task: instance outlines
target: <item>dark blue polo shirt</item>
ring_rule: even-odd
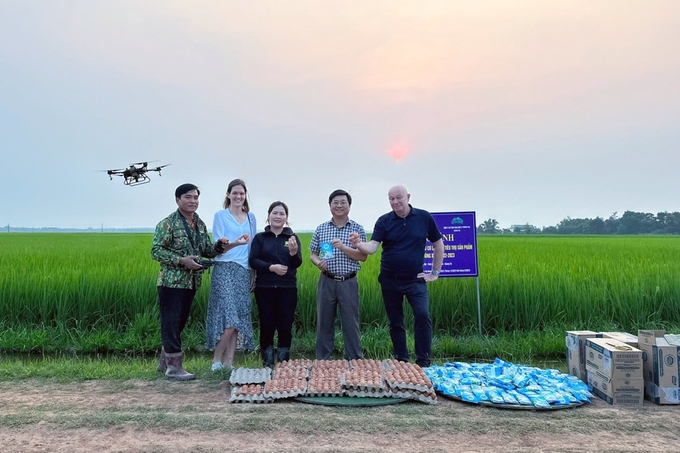
[[[417,274],[423,272],[423,267],[426,239],[433,243],[442,238],[441,234],[432,215],[427,211],[409,206],[412,208],[406,218],[401,218],[392,211],[381,216],[376,222],[371,239],[382,243],[381,266],[381,274],[388,278],[415,279]]]

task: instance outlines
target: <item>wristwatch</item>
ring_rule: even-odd
[[[436,276],[440,275],[440,271],[438,270],[432,269],[431,272],[431,274]]]

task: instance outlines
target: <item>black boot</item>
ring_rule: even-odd
[[[261,353],[263,362],[263,366],[266,367],[273,368],[274,366],[274,349],[272,345],[264,350],[261,350]]]
[[[282,347],[278,348],[278,362],[281,362],[290,360],[290,348],[280,348]]]

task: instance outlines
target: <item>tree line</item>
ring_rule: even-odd
[[[477,232],[481,234],[567,234],[610,235],[663,234],[680,234],[680,212],[660,212],[656,214],[630,211],[625,211],[622,216],[618,217],[616,212],[606,219],[599,217],[593,219],[587,218],[575,218],[567,217],[554,226],[539,228],[529,224],[521,225],[514,225],[510,228],[501,229],[496,219],[488,219],[478,225]]]

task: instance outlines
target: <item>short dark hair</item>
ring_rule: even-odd
[[[333,199],[337,196],[346,196],[349,204],[350,206],[352,203],[352,198],[350,194],[346,191],[342,189],[335,189],[329,196],[328,202],[330,206]]]
[[[198,195],[200,195],[200,191],[196,185],[190,183],[186,183],[177,187],[176,191],[175,192],[175,198],[179,198],[183,195],[193,190],[197,191]]]

